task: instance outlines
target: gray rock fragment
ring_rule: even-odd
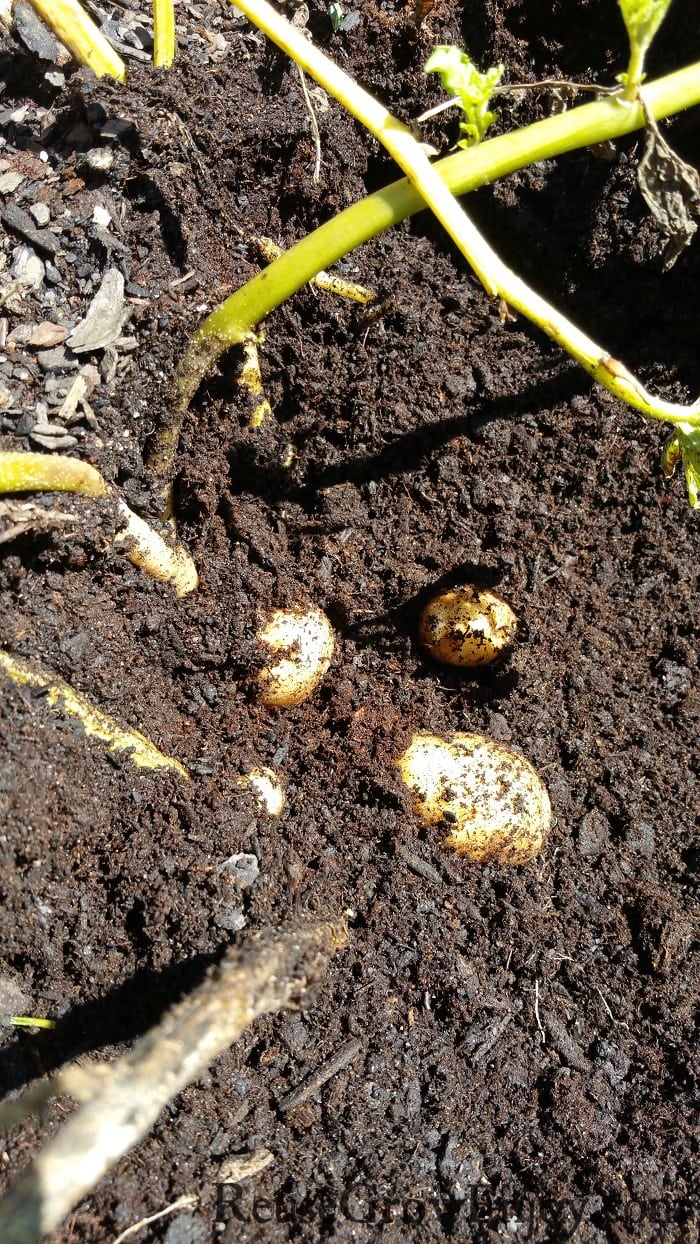
[[[70,58],[69,53],[52,32],[41,20],[26,0],[17,0],[14,6],[14,21],[16,33],[26,47],[30,51],[41,59],[51,61],[57,64],[65,64]]]
[[[647,822],[639,821],[628,825],[625,832],[625,838],[628,849],[633,852],[649,859],[653,857],[655,850],[655,836],[653,826]]]
[[[53,233],[47,229],[37,227],[29,214],[13,202],[9,202],[3,208],[0,217],[5,228],[23,238],[35,248],[50,255],[54,255],[60,250],[60,239]]]
[[[39,365],[44,371],[72,371],[78,368],[78,360],[74,353],[62,344],[51,349],[39,350],[36,357]]]
[[[208,1244],[211,1239],[211,1232],[202,1218],[198,1214],[188,1212],[179,1215],[170,1223],[164,1238],[164,1244]]]
[[[245,853],[239,853],[228,858],[222,867],[224,871],[233,877],[237,886],[241,889],[249,888],[257,879],[259,875],[259,869],[257,857],[253,854]]]
[[[87,170],[93,173],[107,173],[114,163],[114,155],[113,151],[107,148],[97,148],[93,147],[86,152],[78,168]]]
[[[29,211],[36,223],[40,227],[45,227],[49,222],[51,215],[48,205],[42,202],[36,202],[30,206]]]
[[[604,813],[597,809],[591,809],[582,819],[578,833],[578,849],[581,855],[591,859],[596,858],[606,849],[610,835],[610,825]]]
[[[131,312],[124,304],[124,278],[116,268],[107,269],[97,293],[93,299],[85,316],[76,326],[68,336],[67,343],[75,353],[80,353],[102,349],[112,345],[118,340]]]
[[[39,288],[43,281],[45,272],[44,263],[29,245],[21,245],[16,249],[10,271],[10,275],[20,288],[29,290]]]
[[[78,438],[61,430],[60,435],[54,426],[48,427],[41,425],[41,431],[33,431],[30,435],[30,440],[44,449],[51,451],[65,450],[75,447],[78,443]]]
[[[0,175],[0,194],[7,195],[14,193],[26,178],[24,174],[13,170],[9,170]]]

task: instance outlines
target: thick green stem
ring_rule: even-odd
[[[177,375],[177,397],[168,419],[153,442],[149,458],[150,467],[163,478],[170,476],[181,428],[190,401],[206,374],[228,348],[244,341],[266,317],[320,271],[328,267],[366,241],[428,206],[408,178],[403,178],[350,207],[302,239],[223,302],[199,326],[185,352]],[[464,194],[527,166],[579,148],[621,137],[645,126],[644,112],[639,102],[627,103],[614,96],[586,104],[441,159],[434,167],[452,194]],[[696,63],[645,86],[644,99],[648,110],[657,120],[700,103],[700,63]]]
[[[219,353],[244,339],[261,321],[322,269],[328,267],[363,243],[428,205],[406,177],[353,205],[305,237],[228,298],[203,321],[191,340],[195,353],[206,348],[205,371],[212,365]],[[434,166],[452,195],[465,194],[524,167],[584,146],[605,142],[644,127],[645,121],[641,104],[626,105],[616,97],[609,97],[533,124],[518,131],[491,139],[479,146],[445,157]],[[644,96],[649,111],[657,120],[700,102],[700,62],[645,87]],[[184,360],[181,369],[186,388],[191,386]]]
[[[94,467],[76,458],[48,454],[16,452],[0,452],[0,493],[43,490],[75,492],[88,497],[103,497],[108,495],[109,488],[105,480]]]
[[[173,0],[153,0],[154,45],[153,56],[153,63],[155,67],[170,67],[174,61],[176,50],[175,18]]]

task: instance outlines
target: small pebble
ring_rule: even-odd
[[[14,193],[25,179],[24,175],[16,171],[10,171],[3,173],[0,177],[0,194],[7,195]]]
[[[34,327],[28,339],[28,344],[36,348],[49,348],[58,345],[64,341],[68,333],[68,329],[62,326],[53,323],[49,321],[44,321]]]
[[[114,162],[114,155],[113,151],[107,148],[92,148],[85,153],[80,168],[86,167],[94,173],[103,173],[109,171]]]
[[[49,223],[51,214],[48,205],[42,202],[37,202],[30,206],[29,211],[38,226],[45,227]]]
[[[109,211],[101,204],[96,204],[93,211],[93,222],[106,229],[111,223],[111,216]]]
[[[259,875],[259,868],[257,856],[247,853],[239,853],[228,858],[222,866],[222,870],[232,877],[239,889],[246,889],[253,885]]]
[[[42,448],[52,451],[64,450],[75,447],[78,443],[78,438],[72,435],[62,435],[54,434],[53,429],[50,435],[45,434],[46,430],[44,427],[41,433],[34,432],[30,433],[30,439]]]
[[[51,349],[40,351],[37,355],[37,361],[42,369],[46,371],[68,371],[77,369],[79,362],[74,354],[62,344]]]
[[[125,307],[124,298],[124,278],[116,268],[110,268],[105,274],[99,289],[92,301],[84,318],[77,324],[66,340],[73,351],[80,353],[101,349],[114,344],[120,337],[124,326],[130,315],[130,309]]]
[[[23,238],[34,247],[50,255],[55,255],[60,248],[60,239],[53,233],[46,229],[37,228],[30,215],[13,202],[8,202],[0,214],[0,218],[7,229]]]
[[[29,245],[21,245],[16,249],[10,271],[11,278],[20,283],[22,287],[29,290],[38,288],[42,283],[45,272],[44,263]]]
[[[100,137],[114,140],[118,140],[135,130],[135,126],[133,122],[125,118],[116,117],[114,118],[109,118],[100,129]]]

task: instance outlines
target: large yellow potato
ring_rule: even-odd
[[[446,739],[430,734],[416,734],[397,763],[403,779],[413,794],[415,813],[428,825],[446,822],[453,826],[443,843],[475,862],[495,861],[501,864],[517,865],[527,863],[541,850],[551,826],[551,807],[547,791],[532,765],[521,755],[483,735],[457,732]]]

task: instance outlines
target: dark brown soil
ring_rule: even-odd
[[[506,323],[426,214],[356,251],[340,269],[378,290],[381,315],[306,289],[267,321],[262,370],[275,417],[251,433],[232,357],[197,396],[180,445],[177,498],[180,529],[201,570],[202,589],[181,601],[108,548],[112,519],[94,502],[63,503],[80,522],[35,522],[0,545],[0,646],[58,673],[121,722],[140,729],[191,769],[192,783],[118,764],[33,694],[2,682],[0,940],[4,1022],[18,1007],[59,1020],[53,1033],[1,1028],[0,1085],[7,1094],[76,1057],[114,1057],[196,981],[240,930],[350,909],[350,947],[335,960],[306,1010],[264,1020],[164,1112],[148,1139],[116,1166],[52,1241],[98,1244],[188,1193],[198,1204],[140,1231],[142,1241],[412,1240],[691,1241],[699,1237],[691,1186],[696,1147],[692,1106],[697,1077],[694,846],[698,725],[698,529],[679,478],[664,481],[659,464],[665,430],[621,406],[523,320]],[[30,169],[15,201],[48,204],[60,241],[53,307],[30,293],[7,321],[76,323],[107,266],[122,270],[133,309],[127,342],[90,397],[98,427],[77,424],[75,448],[121,486],[136,508],[150,504],[142,448],[168,406],[175,363],[202,313],[259,268],[246,235],[265,234],[285,245],[397,174],[382,152],[334,102],[321,114],[322,178],[313,184],[313,145],[298,77],[233,9],[181,5],[182,54],[167,75],[134,66],[127,90],[66,67],[66,86],[49,85],[46,64],[9,42],[0,112],[7,158]],[[469,208],[506,259],[666,397],[688,401],[700,391],[697,321],[700,245],[662,272],[658,235],[635,185],[636,138],[605,159],[585,150],[524,172],[469,199]],[[613,0],[547,6],[500,0],[466,8],[439,0],[418,34],[409,8],[360,0],[356,28],[333,36],[322,3],[308,21],[315,38],[407,121],[441,97],[421,68],[434,42],[460,40],[481,64],[503,60],[509,81],[565,75],[610,82],[626,61],[622,28]],[[482,730],[524,752],[548,784],[556,819],[550,842],[535,864],[514,871],[460,862],[416,823],[393,763],[413,730]],[[319,692],[285,714],[256,706],[248,675],[255,624],[268,605],[308,597],[327,611],[337,631],[336,659]],[[463,582],[497,588],[520,616],[519,641],[507,665],[473,679],[429,664],[415,640],[418,609],[435,587]],[[15,396],[2,417],[2,448],[31,448],[32,413],[47,381],[35,351],[20,343],[4,352],[3,383]],[[676,0],[648,68],[656,75],[700,56],[694,0]],[[289,803],[281,820],[270,820],[236,794],[235,777],[258,761],[282,773]],[[7,1185],[72,1108],[61,1099],[44,1122],[27,1123],[6,1138],[0,1169]],[[362,1050],[307,1102],[285,1111],[284,1098],[354,1036]],[[216,1190],[223,1161],[265,1145],[275,1163],[246,1184]],[[222,864],[236,852],[256,854],[261,872],[253,887],[237,891]],[[700,160],[696,114],[666,127],[685,159]],[[517,124],[548,113],[549,95],[537,91],[515,107]],[[85,152],[108,146],[115,159],[103,175],[85,164]],[[113,213],[109,247],[92,221],[96,203]],[[445,115],[426,132],[445,149],[456,135]],[[107,139],[104,118],[133,122]],[[4,251],[9,263],[20,239],[8,232]]]

